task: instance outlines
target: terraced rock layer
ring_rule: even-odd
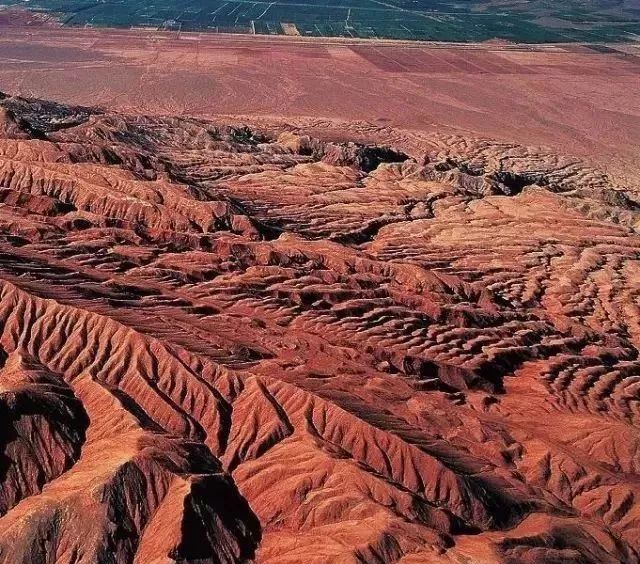
[[[117,114],[2,95],[0,105],[0,563],[179,562],[333,562],[400,563],[517,562],[633,563],[640,560],[640,406],[640,194],[573,160],[523,147],[448,136],[423,136],[394,130],[392,147],[379,144],[361,128],[318,123],[302,128],[264,127],[263,133],[235,124]]]

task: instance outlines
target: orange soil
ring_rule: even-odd
[[[223,114],[293,118],[363,120],[381,128],[386,125],[421,131],[450,131],[530,145],[544,145],[563,152],[595,160],[599,166],[621,177],[627,174],[629,166],[640,167],[640,48],[633,45],[616,46],[617,54],[601,54],[581,45],[537,46],[482,45],[454,46],[383,42],[190,34],[181,35],[136,31],[59,29],[7,26],[0,35],[0,83],[5,92],[52,98],[69,103],[96,105],[137,112],[210,117]]]
[[[73,564],[101,562],[424,563],[632,563],[640,558],[639,374],[640,322],[640,194],[578,160],[517,145],[387,129],[396,149],[344,142],[344,136],[376,136],[366,125],[266,126],[266,134],[216,121],[120,114],[9,97],[0,101],[0,500],[0,562]]]

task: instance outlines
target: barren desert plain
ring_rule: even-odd
[[[527,45],[498,42],[456,44],[67,28],[22,16],[0,21],[0,382],[0,562],[4,564],[182,563],[353,564],[636,564],[640,559],[640,45],[632,43]]]

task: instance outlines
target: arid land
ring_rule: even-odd
[[[95,105],[132,112],[209,117],[223,115],[298,120],[366,121],[373,128],[393,127],[421,132],[444,131],[530,145],[542,145],[566,153],[595,160],[601,167],[621,175],[640,165],[640,45],[615,45],[605,54],[587,45],[458,45],[334,39],[313,39],[147,32],[140,30],[81,30],[48,26],[40,27],[0,27],[0,83],[4,91],[76,104]]]
[[[47,28],[2,28],[0,43],[0,225],[0,564],[186,563],[365,564],[634,564],[640,561],[640,232],[638,60],[637,47],[473,45],[463,46],[200,36]]]

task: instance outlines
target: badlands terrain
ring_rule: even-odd
[[[319,120],[287,124],[262,117],[247,128],[245,120],[148,115],[47,102],[4,94],[0,104],[0,561],[7,564],[216,562],[307,563],[634,563],[640,560],[640,408],[640,235],[640,191],[575,158],[514,143],[485,141],[444,131],[428,133]]]

